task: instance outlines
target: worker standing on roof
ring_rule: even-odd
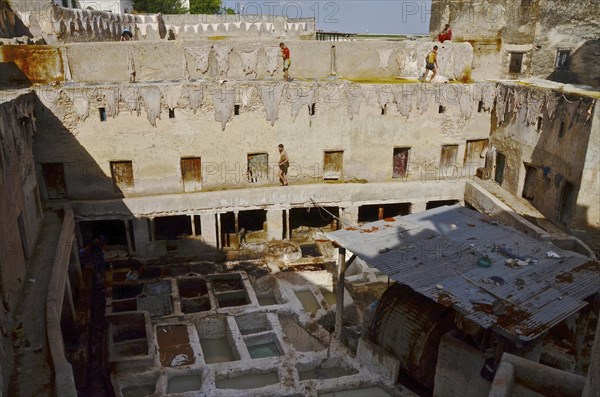
[[[287,81],[289,80],[289,75],[288,73],[291,62],[290,51],[288,47],[282,42],[280,45],[283,62],[284,80]]]
[[[446,24],[443,30],[439,33],[437,37],[438,41],[442,43],[445,41],[450,41],[452,38],[452,31],[450,25],[451,24]]]
[[[433,72],[431,79],[429,80],[430,82],[434,79],[438,65],[437,62],[437,55],[438,47],[436,44],[433,48],[433,50],[428,53],[425,59],[426,63],[426,69],[421,81],[422,82],[426,82],[427,77],[430,70]]]

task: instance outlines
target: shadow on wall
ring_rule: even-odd
[[[72,202],[77,221],[81,228],[79,245],[84,247],[99,234],[115,233],[119,236],[105,236],[109,245],[127,245],[127,233],[131,242],[129,250],[139,256],[157,258],[167,255],[167,237],[151,232],[150,217],[143,214],[133,214],[122,200],[125,196],[126,185],[114,181],[130,176],[132,184],[135,173],[128,174],[113,164],[103,168],[79,142],[72,132],[38,96],[36,100],[36,119],[37,131],[34,142],[34,153],[40,184],[40,192],[45,201],[50,204],[64,200],[77,200],[85,205],[78,205],[76,201]],[[181,250],[173,253],[180,257],[198,258],[211,260],[219,257],[218,251],[214,247],[206,245],[200,238],[190,238],[183,232],[174,238],[181,242]],[[110,214],[104,213],[103,209],[86,203],[87,200],[111,200]],[[50,141],[54,147],[61,147],[60,151],[46,151]],[[38,95],[49,95],[53,90],[39,90]],[[44,98],[44,101],[54,100],[60,102],[61,98]],[[194,218],[187,216],[189,223]]]
[[[13,88],[16,86],[23,88],[33,85],[27,76],[18,66],[15,62],[0,62],[0,89]]]
[[[570,84],[579,84],[588,85],[596,88],[600,87],[600,61],[597,59],[600,52],[600,40],[589,40],[582,45],[570,54],[570,58],[566,67],[556,69],[546,78],[550,80]]]

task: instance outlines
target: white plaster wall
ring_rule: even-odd
[[[227,188],[245,188],[267,184],[277,184],[278,143],[285,144],[291,163],[289,177],[292,184],[321,183],[325,150],[344,150],[342,181],[363,180],[370,182],[399,181],[392,178],[393,147],[410,147],[408,180],[457,179],[452,175],[440,174],[439,164],[442,144],[455,144],[459,146],[456,169],[463,177],[474,173],[474,166],[463,168],[465,141],[469,139],[486,139],[489,134],[489,112],[477,113],[478,100],[467,102],[471,112],[470,118],[460,110],[455,89],[461,90],[458,95],[470,95],[471,86],[445,85],[410,85],[411,89],[427,90],[427,109],[421,114],[414,110],[408,119],[399,114],[394,103],[389,103],[387,115],[382,115],[378,97],[380,90],[407,90],[408,85],[361,85],[364,96],[358,116],[349,119],[343,85],[323,83],[316,86],[316,115],[309,116],[307,105],[301,105],[296,121],[292,120],[293,96],[284,97],[279,108],[279,119],[272,125],[265,120],[265,111],[258,95],[254,95],[248,105],[223,128],[215,119],[211,94],[206,95],[203,107],[194,115],[181,100],[175,111],[175,119],[169,119],[163,104],[162,118],[152,127],[145,117],[121,108],[119,115],[101,123],[97,108],[105,102],[93,102],[103,91],[96,91],[90,102],[89,117],[84,121],[79,121],[71,100],[75,92],[65,91],[60,97],[57,92],[52,96],[46,91],[43,100],[49,108],[38,117],[39,132],[36,142],[37,162],[65,162],[68,196],[73,199],[93,199],[183,192],[179,158],[190,156],[201,157],[203,191]],[[128,160],[133,161],[134,187],[123,192],[113,191],[109,161]],[[251,184],[246,177],[247,157],[248,153],[268,153],[270,166],[268,182]],[[289,94],[314,87],[304,84],[287,86]],[[438,113],[440,98],[446,106],[446,113]],[[237,89],[240,85],[230,85],[229,89]],[[219,86],[206,86],[214,91]]]
[[[218,74],[214,55],[210,55],[209,70],[204,74],[197,70],[194,60],[184,49],[208,46],[232,46],[233,51],[229,54],[229,69],[225,77],[232,79],[282,79],[281,57],[277,58],[278,68],[273,77],[267,70],[266,48],[279,46],[281,39],[261,39],[260,41],[196,40],[192,41],[87,43],[66,44],[68,61],[73,80],[79,82],[125,82],[129,81],[127,54],[131,52],[135,65],[137,81],[184,80],[184,70],[186,62],[190,78],[224,78]],[[336,52],[336,73],[338,77],[366,80],[402,77],[416,77],[424,67],[424,59],[434,44],[429,41],[407,41],[401,42],[366,41],[362,42],[335,42]],[[291,52],[292,65],[289,74],[296,79],[328,78],[331,72],[332,42],[292,40],[284,40]],[[439,75],[457,79],[468,77],[473,59],[473,52],[470,43],[449,43],[439,47]],[[236,50],[254,47],[259,48],[256,73],[247,75],[243,72],[241,58]],[[380,59],[380,50],[382,54],[384,62]]]

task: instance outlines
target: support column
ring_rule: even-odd
[[[156,241],[156,237],[155,228],[154,218],[149,218],[150,230],[150,241]]]
[[[216,244],[217,242],[217,248],[223,248],[224,246],[222,239],[221,217],[221,213],[217,213],[216,215],[217,235]]]
[[[426,209],[427,202],[423,201],[419,201],[421,202],[415,202],[411,203],[410,213],[413,214],[413,213],[417,213],[425,211]]]
[[[378,220],[383,220],[384,218],[384,208],[383,206],[379,206],[378,211]]]
[[[291,239],[291,235],[290,216],[290,210],[289,208],[283,211],[285,211],[286,228],[285,233],[285,238],[286,240],[290,240]]]
[[[358,224],[358,215],[359,209],[358,205],[353,207],[349,207],[341,208],[341,214],[340,216],[342,223],[341,227],[356,227]]]
[[[137,251],[144,256],[147,251],[147,248],[150,242],[150,220],[146,218],[138,218],[132,220],[133,232],[133,237]]]
[[[129,221],[127,220],[125,220],[123,221],[126,233],[126,236],[128,251],[129,254],[132,255],[134,251],[133,249],[131,233],[129,226]]]
[[[283,210],[279,209],[271,209],[267,211],[266,217],[267,223],[267,240],[281,240],[283,235]]]
[[[213,247],[217,247],[217,233],[216,218],[216,214],[213,213],[209,214],[200,214],[201,224],[201,233],[204,243]]]
[[[196,236],[195,224],[194,219],[194,215],[190,215],[191,229],[191,234],[192,236]]]
[[[344,297],[344,290],[345,292],[344,284],[345,280],[346,260],[346,249],[343,247],[339,247],[338,250],[337,282],[336,301],[335,333],[337,339],[341,340],[343,321]]]

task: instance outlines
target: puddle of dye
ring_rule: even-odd
[[[129,299],[133,298],[142,293],[143,288],[143,284],[137,284],[133,285],[116,285],[112,287],[112,296],[113,300]]]
[[[129,386],[122,389],[121,392],[124,397],[146,397],[154,394],[155,389],[155,385],[151,385]]]
[[[337,378],[345,376],[352,375],[357,373],[357,371],[350,369],[346,369],[342,367],[333,367],[325,368],[321,367],[317,367],[312,369],[304,371],[299,372],[299,380],[322,379],[326,379]]]
[[[267,342],[269,343],[247,346],[249,353],[252,359],[276,356],[282,355],[277,346],[274,342]]]
[[[324,350],[324,345],[311,335],[290,316],[281,315],[279,318],[282,328],[287,339],[293,346],[296,351],[304,352]]]
[[[326,303],[331,307],[335,305],[336,305],[337,299],[337,294],[324,288],[320,288],[320,290],[325,299]]]
[[[237,377],[226,379],[217,379],[216,384],[217,389],[253,389],[275,384],[279,382],[278,377],[276,373],[269,373],[265,374],[259,374],[245,375]]]
[[[259,305],[262,306],[264,306],[277,305],[278,303],[274,296],[266,296],[262,297],[257,297]]]
[[[187,326],[180,324],[176,325],[157,327],[157,332],[156,332],[161,365],[164,367],[172,367],[192,364],[195,361],[193,351],[191,348],[188,335]]]
[[[200,375],[193,375],[191,376],[180,376],[171,378],[168,380],[168,384],[167,393],[184,393],[190,391],[196,391],[202,388],[202,383]]]
[[[187,314],[198,313],[196,312],[210,311],[211,307],[210,301],[208,297],[201,297],[203,298],[189,299],[181,299],[181,309],[183,313]]]
[[[388,393],[384,390],[379,387],[375,386],[376,387],[370,387],[355,389],[339,391],[331,392],[322,394],[318,394],[319,397],[363,397],[367,396],[372,397],[394,397]]]
[[[237,294],[225,295],[217,295],[217,299],[220,307],[227,307],[240,306],[245,305],[249,303],[244,294],[235,293]]]
[[[316,299],[310,291],[306,290],[304,291],[295,291],[296,295],[301,302],[303,307],[306,312],[314,312],[321,308],[320,307]]]
[[[236,361],[234,356],[230,345],[225,337],[220,338],[201,339],[201,346],[204,354],[205,362],[209,364],[214,363],[218,363],[232,361]]]
[[[259,333],[268,331],[271,329],[270,324],[267,319],[265,315],[253,315],[250,317],[246,316],[236,317],[236,321],[242,335],[246,335]]]
[[[118,344],[112,345],[116,353],[121,356],[129,356],[144,355],[148,353],[148,347],[147,342],[144,338],[144,340],[124,342],[120,343],[122,344]]]

